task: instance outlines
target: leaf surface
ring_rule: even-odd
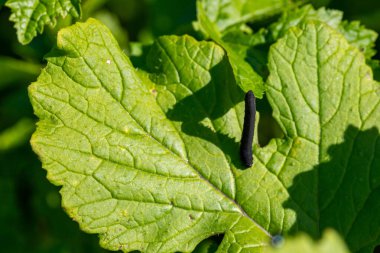
[[[223,31],[230,27],[248,22],[253,21],[271,16],[279,13],[285,9],[289,8],[295,4],[290,0],[259,0],[255,1],[245,0],[223,0],[219,1],[207,0],[198,0],[198,3],[201,3],[205,8],[205,13],[209,18],[211,22],[217,25],[219,31]]]
[[[301,26],[307,22],[312,21],[318,21],[323,22],[340,31],[351,44],[355,46],[364,53],[367,59],[369,59],[377,52],[374,50],[377,34],[375,31],[368,29],[361,25],[359,21],[354,21],[350,22],[346,21],[342,21],[343,15],[342,11],[331,9],[327,9],[323,7],[316,10],[310,5],[307,5],[300,8],[285,12],[278,21],[272,24],[269,29],[273,40],[276,40],[281,37],[292,27],[297,26]]]
[[[241,92],[233,83],[232,72],[222,49],[213,43],[197,42],[189,37],[163,37],[155,43],[150,55],[149,68],[156,72],[151,77],[157,84],[151,83],[149,77],[143,73],[138,74],[121,50],[107,28],[93,19],[60,31],[58,39],[59,52],[52,53],[48,60],[48,64],[36,83],[29,88],[35,111],[41,120],[32,140],[33,148],[40,156],[52,182],[63,187],[61,191],[63,205],[72,218],[78,221],[82,229],[88,232],[101,234],[101,244],[108,249],[137,250],[152,252],[190,251],[203,239],[214,234],[228,232],[224,239],[229,240],[226,246],[259,249],[269,241],[269,234],[244,212],[234,198],[236,191],[233,160],[237,159],[236,139],[240,137],[242,113]],[[225,154],[219,145],[233,151],[231,155]],[[223,94],[224,99],[218,101]],[[221,136],[215,135],[216,130]],[[225,142],[232,143],[232,147]]]
[[[378,93],[379,86],[372,78],[372,71],[365,63],[365,56],[351,45],[337,32],[323,23],[312,22],[301,28],[293,28],[277,43],[271,48],[269,62],[270,75],[268,79],[267,94],[274,111],[274,116],[288,137],[284,142],[274,141],[265,149],[278,149],[268,159],[266,155],[259,159],[268,164],[274,163],[274,166],[267,166],[284,185],[277,190],[287,187],[288,199],[282,204],[286,209],[274,211],[286,214],[290,209],[295,211],[297,221],[290,230],[301,230],[313,235],[319,235],[324,228],[333,227],[343,236],[353,252],[371,252],[379,242],[380,236],[378,229],[380,220],[377,214],[380,210],[376,202],[380,195],[380,162],[379,158],[380,150],[379,130],[380,126],[380,101]],[[288,230],[280,218],[279,230]]]
[[[151,48],[144,70],[136,70],[120,49],[108,29],[94,19],[61,30],[58,37],[58,49],[50,54],[47,67],[29,90],[35,112],[40,119],[37,130],[31,141],[33,148],[40,157],[51,181],[62,186],[62,204],[71,217],[87,232],[100,234],[102,247],[114,250],[153,252],[191,251],[202,240],[213,235],[225,233],[217,252],[261,252],[273,235],[303,231],[314,237],[318,237],[325,228],[333,226],[343,237],[352,251],[370,252],[379,241],[379,199],[380,171],[379,104],[378,87],[362,53],[348,43],[342,35],[325,24],[309,23],[302,29],[294,27],[271,48],[269,61],[268,98],[286,138],[273,140],[265,147],[254,146],[254,167],[245,170],[241,167],[238,154],[244,106],[243,101],[244,94],[236,85],[233,70],[223,49],[212,42],[198,42],[188,36],[167,36],[159,38]]]
[[[15,27],[17,30],[17,35],[19,42],[25,45],[31,42],[34,37],[39,33],[42,33],[45,25],[55,26],[57,17],[62,16],[64,17],[69,14],[75,18],[79,18],[81,14],[80,4],[81,0],[8,0],[5,5],[11,9],[12,13],[10,17],[11,21],[15,22]]]
[[[221,46],[223,47],[227,54],[235,76],[237,84],[239,85],[244,92],[253,91],[256,97],[261,98],[264,92],[264,87],[262,77],[253,70],[253,69],[245,59],[243,54],[239,54],[239,51],[232,47],[230,43],[226,42],[222,39],[222,35],[218,29],[215,23],[211,22],[211,21],[204,10],[203,6],[199,1],[197,5],[198,24],[199,28],[213,40]]]

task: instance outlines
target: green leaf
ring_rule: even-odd
[[[232,44],[239,45],[247,47],[251,47],[262,44],[266,43],[267,30],[266,29],[262,29],[260,30],[256,33],[252,33],[252,31],[249,31],[245,32],[240,29],[230,29],[228,32],[224,33],[222,38],[224,42]]]
[[[236,54],[253,68],[255,72],[265,79],[266,79],[268,75],[267,66],[267,60],[269,48],[269,44],[267,42],[267,37],[268,31],[265,29],[261,29],[255,33],[246,33],[239,29],[231,29],[223,35],[222,39],[227,46]]]
[[[254,145],[254,167],[245,170],[241,167],[238,154],[244,106],[243,100],[244,94],[235,83],[233,71],[222,48],[212,42],[198,42],[188,36],[167,36],[159,38],[151,48],[144,70],[135,70],[108,30],[94,19],[61,30],[58,37],[58,50],[51,53],[46,67],[38,79],[29,89],[31,99],[36,115],[41,119],[31,141],[33,148],[40,158],[51,182],[61,186],[62,205],[71,217],[78,222],[83,230],[90,233],[100,233],[101,246],[113,250],[155,252],[192,251],[198,243],[213,235],[225,234],[217,252],[261,252],[267,245],[272,235],[303,231],[317,238],[325,228],[332,227],[340,233],[352,251],[370,252],[380,241],[379,235],[380,160],[379,121],[380,115],[379,86],[375,81],[362,53],[348,43],[340,33],[324,24],[311,23],[302,28],[294,27],[271,48],[269,60],[268,98],[273,108],[275,117],[285,133],[285,139],[274,139],[264,148]]]
[[[337,32],[326,25],[313,21],[301,29],[294,27],[277,43],[271,48],[269,62],[270,75],[268,79],[267,94],[274,111],[274,116],[287,136],[285,140],[271,142],[265,149],[258,152],[260,159],[278,180],[278,184],[272,186],[271,192],[279,192],[286,188],[287,195],[276,200],[282,202],[284,206],[268,209],[273,215],[267,217],[268,224],[273,228],[269,231],[300,230],[315,236],[319,235],[323,229],[331,227],[337,230],[345,239],[352,252],[371,252],[380,241],[380,235],[378,231],[380,220],[378,214],[380,210],[377,200],[380,196],[380,141],[379,131],[380,125],[380,102],[378,93],[379,85],[372,78],[372,71],[365,63],[365,56],[351,45]],[[272,217],[276,214],[281,214],[277,222]],[[270,156],[265,150],[275,150]],[[253,202],[259,198],[253,197]],[[259,222],[264,227],[268,226]]]
[[[37,33],[42,33],[45,25],[55,26],[57,17],[60,16],[64,17],[68,14],[75,18],[79,18],[81,14],[80,4],[81,0],[8,0],[5,5],[11,9],[12,13],[10,17],[11,21],[15,22],[15,27],[17,30],[17,35],[19,42],[25,45],[26,44],[30,43]]]
[[[307,22],[312,21],[318,21],[323,22],[340,31],[351,44],[356,46],[359,50],[363,51],[368,59],[369,59],[377,52],[373,49],[377,38],[377,34],[374,30],[367,29],[357,21],[347,22],[349,21],[342,21],[343,14],[342,11],[326,9],[323,7],[316,10],[310,5],[304,6],[304,7],[290,11],[284,13],[281,18],[270,26],[271,35],[273,40],[276,40],[281,37],[292,27],[297,26],[301,26]]]
[[[293,11],[284,12],[280,19],[276,23],[271,24],[270,29],[272,36],[275,41],[284,36],[287,31],[292,27],[297,26],[302,26],[305,22],[312,21],[318,21],[323,22],[329,25],[334,28],[338,27],[342,20],[343,14],[342,12],[337,10],[327,9],[323,7],[316,10],[310,5],[308,5],[292,10]]]
[[[339,29],[344,36],[351,44],[356,46],[360,51],[364,52],[367,59],[371,59],[376,53],[375,46],[375,42],[378,36],[378,35],[375,31],[367,29],[361,25],[359,21],[349,22],[345,21],[340,24]]]
[[[250,1],[241,0],[231,1],[219,1],[197,0],[197,22],[193,23],[195,29],[201,32],[206,38],[210,38],[224,48],[228,56],[235,75],[236,81],[243,91],[253,90],[256,97],[261,98],[264,92],[262,77],[267,77],[266,65],[267,51],[263,50],[254,51],[250,56],[252,47],[266,40],[263,34],[266,30],[262,30],[253,35],[249,27],[244,25],[244,23],[271,16],[287,9],[294,8],[296,5],[291,0],[272,0]]]
[[[333,230],[326,230],[323,234],[321,240],[316,243],[306,234],[300,234],[293,238],[286,239],[284,245],[266,250],[265,253],[350,253],[340,236]]]
[[[222,35],[219,31],[215,24],[210,21],[205,12],[200,0],[197,5],[198,14],[198,23],[199,29],[209,36],[213,40],[221,46],[223,47],[226,52],[233,70],[237,83],[244,92],[252,90],[257,98],[262,98],[264,91],[264,87],[262,77],[253,70],[253,69],[245,59],[244,49],[238,50],[230,43],[226,42],[222,39]],[[255,39],[252,39],[252,42],[255,42]]]
[[[197,3],[202,5],[205,9],[205,13],[212,23],[216,24],[219,31],[223,31],[230,27],[245,23],[250,21],[254,21],[268,17],[272,16],[281,12],[286,9],[293,7],[294,5],[293,1],[289,0],[258,0],[254,1],[248,0],[223,0],[219,1],[207,0],[197,0]],[[200,8],[197,8],[198,13]]]
[[[37,81],[29,89],[32,102],[36,115],[41,119],[31,142],[48,172],[48,177],[54,184],[62,185],[62,204],[71,217],[80,223],[82,230],[91,233],[100,233],[101,246],[113,250],[159,252],[190,251],[202,240],[214,234],[226,233],[223,244],[226,250],[232,247],[259,251],[269,240],[269,234],[244,212],[234,199],[236,192],[234,173],[238,173],[234,163],[239,165],[237,143],[240,137],[243,105],[241,101],[243,94],[234,83],[232,72],[222,49],[212,42],[197,42],[189,37],[163,37],[154,44],[149,57],[149,68],[156,71],[150,77],[157,83],[151,83],[144,71],[138,74],[106,28],[95,20],[91,19],[85,23],[81,23],[61,31],[58,37],[58,51],[48,57],[48,64]]]

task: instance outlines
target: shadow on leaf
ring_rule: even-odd
[[[312,170],[298,175],[294,178],[292,186],[288,190],[290,197],[284,204],[285,208],[293,209],[296,213],[297,219],[290,232],[292,234],[301,231],[305,232],[317,239],[326,228],[332,228],[339,232],[347,243],[352,252],[366,252],[373,251],[380,239],[380,201],[380,146],[380,137],[378,129],[374,127],[366,131],[362,131],[350,125],[345,131],[343,143],[328,147],[328,156],[321,160],[329,160],[316,166]],[[311,218],[312,222],[304,222],[303,217]],[[310,188],[305,191],[305,187]]]
[[[210,142],[217,146],[227,155],[234,166],[240,169],[244,169],[239,158],[239,141],[228,135],[222,132],[223,126],[231,123],[227,120],[223,122],[222,117],[229,111],[244,99],[244,94],[237,85],[233,76],[231,67],[226,57],[222,61],[212,68],[210,72],[211,76],[211,81],[203,87],[176,103],[173,108],[167,112],[167,116],[170,120],[182,122],[182,131],[188,135],[201,138]],[[243,115],[235,114],[241,120]],[[236,128],[236,125],[231,125],[230,128]],[[216,124],[215,123],[216,120],[220,120]]]

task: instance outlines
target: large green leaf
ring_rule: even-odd
[[[237,163],[237,140],[240,136],[240,128],[243,111],[240,101],[243,95],[233,81],[232,72],[222,49],[213,43],[200,43],[189,37],[164,37],[156,42],[150,56],[149,67],[158,72],[150,77],[156,80],[157,86],[150,82],[144,73],[139,76],[110,33],[104,26],[92,20],[61,31],[58,37],[59,52],[52,53],[47,66],[36,83],[30,87],[30,93],[35,112],[41,120],[32,140],[33,149],[39,154],[52,182],[63,187],[61,191],[63,205],[72,218],[79,222],[84,231],[101,234],[101,243],[104,247],[115,250],[120,249],[127,251],[134,249],[150,252],[190,251],[203,239],[214,234],[226,232],[227,247],[234,243],[238,247],[259,249],[269,241],[269,234],[263,229],[235,202],[236,190],[234,175],[237,171],[232,162]]]
[[[155,252],[191,251],[203,239],[216,234],[224,233],[224,238],[217,252],[260,252],[268,243],[272,235],[292,233],[300,230],[317,237],[325,227],[333,227],[343,235],[352,251],[370,252],[379,240],[379,186],[380,178],[379,163],[379,98],[377,94],[378,84],[372,80],[370,68],[366,66],[364,56],[337,32],[324,24],[310,24],[303,29],[294,28],[272,47],[269,66],[271,73],[268,83],[268,97],[274,110],[274,115],[286,134],[286,138],[273,140],[265,147],[254,146],[254,167],[245,170],[241,168],[238,154],[243,114],[243,94],[235,83],[233,71],[223,50],[213,42],[198,42],[188,36],[168,36],[159,38],[152,47],[144,70],[136,70],[120,49],[108,29],[93,19],[60,31],[58,38],[58,49],[50,54],[47,65],[37,81],[29,88],[32,104],[40,121],[31,142],[34,150],[40,157],[51,182],[62,186],[62,204],[71,217],[87,232],[100,234],[102,246],[113,250]]]
[[[81,13],[80,4],[81,0],[9,0],[5,3],[7,7],[11,8],[12,12],[10,19],[11,21],[15,22],[15,27],[17,30],[17,36],[20,43],[24,44],[28,44],[38,33],[42,33],[45,25],[55,26],[57,17],[62,16],[64,17],[68,14],[75,18],[79,18]]]
[[[380,239],[380,218],[377,214],[380,210],[377,200],[380,196],[380,140],[379,136],[380,120],[380,101],[378,93],[379,85],[372,78],[372,71],[365,63],[365,57],[356,47],[352,46],[336,31],[324,23],[309,23],[301,29],[293,28],[271,49],[269,63],[270,74],[267,94],[274,111],[274,115],[288,138],[283,141],[274,141],[258,153],[260,159],[279,181],[279,185],[271,190],[280,192],[283,187],[287,188],[288,197],[283,204],[284,209],[276,208],[275,213],[285,214],[292,209],[296,222],[286,222],[293,225],[291,230],[303,230],[312,235],[319,235],[324,228],[333,227],[344,237],[353,252],[371,252]],[[274,230],[288,230],[280,218],[280,222]],[[273,218],[268,217],[269,224],[273,226]],[[266,150],[275,150],[269,157]]]

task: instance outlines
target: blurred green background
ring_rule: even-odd
[[[99,247],[97,236],[81,232],[77,223],[71,221],[60,206],[59,188],[49,183],[39,161],[30,148],[29,141],[36,121],[28,97],[27,86],[36,79],[45,63],[43,56],[50,51],[55,42],[57,30],[74,22],[68,17],[60,20],[55,28],[45,27],[44,34],[37,36],[27,47],[18,43],[13,25],[9,20],[10,10],[2,5],[6,2],[0,0],[0,189],[0,252],[56,252],[60,253],[107,252]],[[157,36],[167,34],[188,34],[195,35],[191,23],[196,17],[195,0],[83,0],[83,19],[94,17],[99,19],[109,27],[126,53],[130,54],[139,50],[138,43],[148,44]],[[380,0],[374,0],[313,0],[313,4],[318,7],[323,5],[344,11],[344,18],[350,20],[359,20],[370,29],[380,32]],[[271,117],[271,110],[265,98],[257,103],[261,115],[260,132],[260,141],[262,145],[278,133]],[[380,52],[380,43],[377,41],[376,47]],[[379,59],[379,52],[374,58]],[[209,241],[203,245],[210,245]]]

